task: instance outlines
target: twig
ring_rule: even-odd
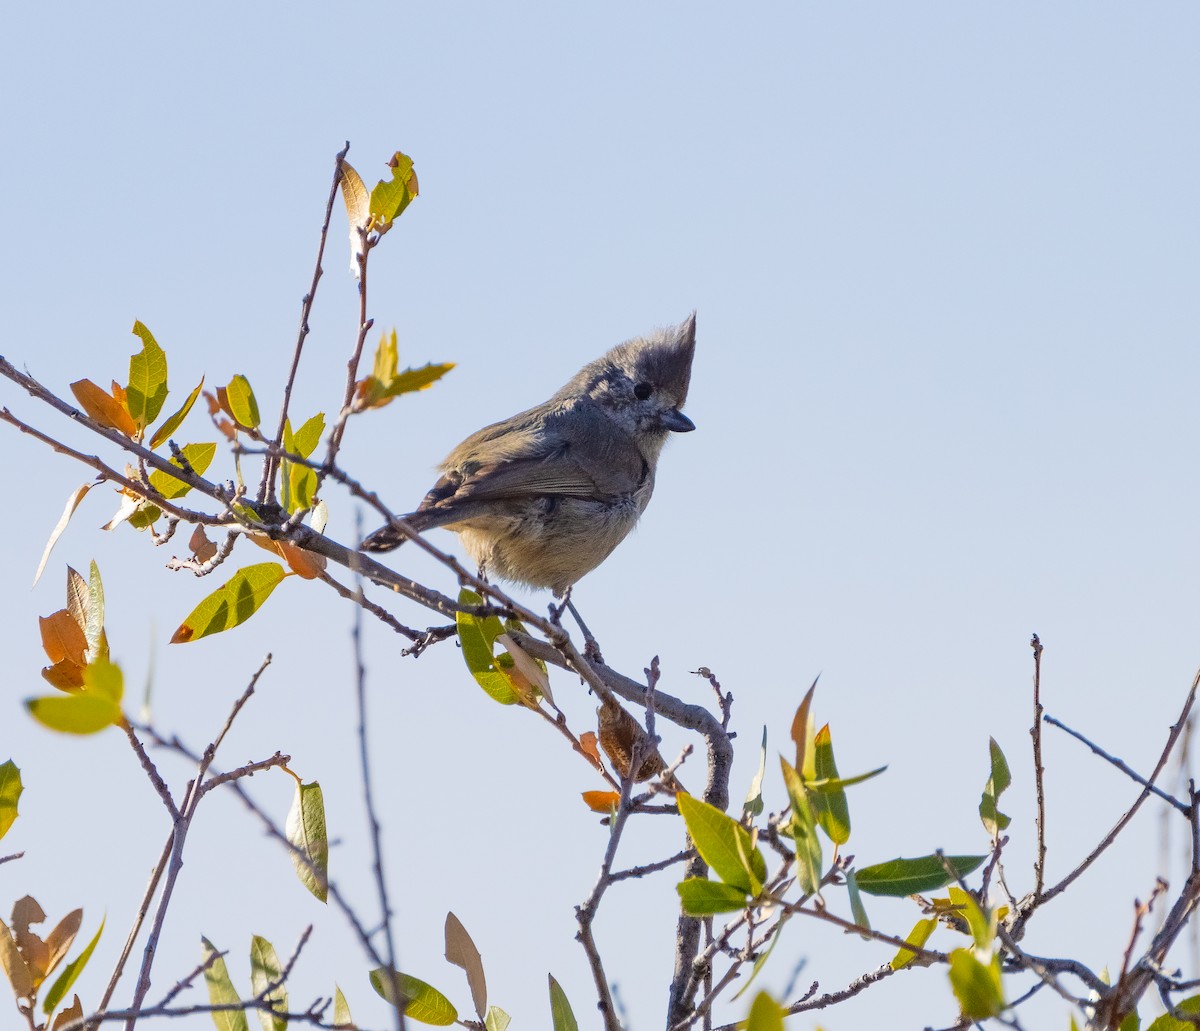
[[[310,330],[309,319],[318,286],[323,274],[323,257],[328,235],[332,212],[342,177],[342,164],[350,147],[348,140],[336,157],[334,171],[319,237],[319,244],[310,287],[302,300],[300,323],[291,364],[284,391],[279,421],[274,440],[274,448],[279,448],[282,442],[293,388],[303,347]],[[271,455],[266,462],[258,499],[261,503],[264,496],[263,486],[269,488],[271,501],[275,501],[274,486],[274,475],[277,458]]]
[[[1032,738],[1037,812],[1036,816],[1037,848],[1035,863],[1035,884],[1032,895],[1036,900],[1041,898],[1044,886],[1046,857],[1044,768],[1042,758],[1042,735],[1041,726],[1043,710],[1040,694],[1041,659],[1043,647],[1036,632],[1030,640],[1034,658],[1034,721],[1030,731]]]
[[[235,703],[220,732],[206,749],[199,763],[196,777],[189,782],[174,822],[169,860],[155,916],[143,954],[143,958],[130,1008],[135,1012],[141,1008],[150,987],[150,975],[166,915],[183,861],[183,850],[190,824],[203,793],[203,780],[219,746],[228,732],[235,718],[254,691],[259,678],[271,660],[269,654]],[[137,1017],[130,1017],[126,1024],[126,1031],[132,1031]]]
[[[1057,884],[1041,893],[1036,900],[1039,905],[1054,898],[1061,893],[1095,862],[1098,857],[1109,847],[1152,792],[1152,787],[1165,765],[1192,709],[1200,682],[1200,671],[1193,680],[1180,715],[1171,728],[1161,754],[1145,786],[1128,810],[1121,816],[1113,827],[1081,863]]]
[[[398,982],[396,954],[391,921],[392,916],[383,865],[381,827],[375,806],[370,765],[367,726],[366,672],[362,649],[362,607],[355,607],[352,628],[352,637],[355,674],[359,751],[364,800],[371,838],[372,864],[381,917],[388,971],[393,980],[392,991],[397,1004],[394,1008],[396,1031],[403,1031],[405,1024],[405,1008],[400,1002],[404,997]],[[362,596],[361,579],[358,584],[358,595]]]
[[[1054,717],[1047,714],[1043,718],[1046,723],[1056,727],[1087,746],[1095,754],[1106,760],[1137,783],[1150,791],[1186,816],[1190,810],[1189,806],[1139,775],[1120,759],[1110,754],[1082,734],[1063,723]]]
[[[162,778],[153,762],[148,755],[133,726],[123,720],[122,727],[143,768],[163,803],[174,821],[179,819],[179,811],[167,785]]]

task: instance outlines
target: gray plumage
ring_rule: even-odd
[[[633,528],[653,493],[657,460],[669,433],[691,431],[695,426],[680,410],[686,401],[695,343],[695,314],[679,325],[619,345],[586,366],[547,402],[481,429],[459,444],[439,466],[443,473],[416,511],[403,517],[418,532],[441,526],[458,533],[468,553],[486,572],[504,579],[550,589],[559,595],[602,562]],[[384,551],[397,547],[406,538],[389,524],[363,540],[363,551]]]

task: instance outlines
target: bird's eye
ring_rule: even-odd
[[[644,381],[636,384],[633,391],[636,398],[643,401],[649,398],[653,390],[652,385]]]

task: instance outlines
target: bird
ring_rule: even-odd
[[[694,431],[695,423],[681,412],[688,395],[695,344],[695,312],[680,323],[622,343],[586,365],[547,401],[476,431],[456,446],[439,466],[442,474],[415,511],[401,517],[417,533],[441,526],[453,531],[484,574],[564,596],[573,585],[603,562],[633,529],[652,496],[659,456],[670,434]],[[360,545],[365,552],[384,552],[401,545],[408,535],[391,522],[368,535]]]

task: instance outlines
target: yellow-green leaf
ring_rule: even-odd
[[[206,968],[204,974],[207,985],[210,1002],[213,1006],[236,1005],[241,1001],[239,993],[232,985],[224,958],[218,955]],[[238,1009],[212,1011],[211,1016],[218,1031],[249,1031],[247,1018],[244,1010]],[[207,961],[220,951],[206,938],[202,937],[202,960]]]
[[[495,639],[504,633],[504,627],[499,618],[493,615],[483,618],[460,611],[455,615],[462,655],[469,670],[482,689],[499,703],[507,705],[519,702],[519,697],[507,675],[501,670],[494,657]],[[464,588],[460,592],[458,600],[460,605],[478,606],[484,604],[480,596]]]
[[[0,765],[0,838],[4,837],[18,816],[18,802],[23,790],[19,769],[11,759]]]
[[[548,975],[549,992],[553,1031],[578,1031],[578,1025],[567,997],[560,985],[552,975]]]
[[[412,159],[397,150],[388,163],[392,171],[391,178],[377,183],[370,193],[369,208],[373,221],[373,228],[383,233],[395,219],[399,217],[418,194],[419,189]]]
[[[141,351],[131,356],[129,370],[129,382],[126,388],[126,402],[129,413],[141,432],[158,417],[168,393],[167,380],[167,362],[165,354],[148,329],[139,321],[135,321],[132,332],[141,339],[143,346]]]
[[[198,476],[202,475],[212,462],[216,452],[216,443],[187,444],[180,449],[183,460],[173,455],[169,461],[173,465],[183,471],[185,462],[194,474]],[[192,489],[191,485],[176,477],[160,470],[154,470],[149,477],[151,486],[166,499],[174,499],[184,496]]]
[[[954,993],[965,1016],[972,1020],[982,1020],[998,1015],[1004,1007],[1004,1000],[1001,979],[1000,959],[996,955],[989,964],[981,961],[972,949],[958,949],[950,954],[949,975]]]
[[[150,444],[151,449],[155,449],[168,439],[180,427],[199,396],[204,384],[204,376],[196,387],[195,387],[179,410],[174,413],[156,430],[151,439]]]
[[[458,1020],[457,1010],[443,994],[425,982],[406,974],[390,971],[385,968],[378,968],[370,972],[370,981],[375,991],[393,1006],[403,1005],[406,1017],[424,1023],[436,1026],[449,1026]]]
[[[1011,774],[1005,756],[994,738],[989,738],[990,766],[990,775],[982,795],[979,807],[980,818],[989,835],[994,838],[1011,824],[1010,818],[998,809],[998,799],[1011,783]]]
[[[511,1017],[507,1012],[493,1005],[489,1007],[484,1020],[484,1025],[485,1031],[506,1031],[511,1022]]]
[[[341,1031],[355,1031],[355,1029],[349,1007],[342,990],[335,984],[333,1023]]]
[[[676,801],[690,836],[702,858],[725,883],[755,896],[761,892],[766,876],[765,860],[745,827],[717,808],[682,791],[677,794]]]
[[[919,948],[923,948],[936,927],[938,922],[935,916],[918,921],[906,937],[905,941]],[[912,963],[916,956],[915,952],[905,949],[900,949],[890,962],[892,970],[899,970]]]
[[[783,1031],[784,1025],[783,1019],[784,1010],[766,991],[760,991],[753,1001],[745,1026],[746,1031]]]
[[[277,1013],[286,1013],[288,1006],[288,994],[282,982],[283,968],[273,945],[262,936],[253,935],[250,952],[251,964],[251,991],[256,998],[260,997],[278,1012],[272,1013],[260,1008],[258,1012],[264,1031],[286,1031],[288,1020]]]
[[[949,900],[956,908],[959,914],[966,922],[970,930],[976,946],[982,949],[989,949],[996,932],[994,914],[985,913],[974,896],[955,885],[949,885],[948,892]]]
[[[810,799],[817,822],[834,844],[843,845],[848,841],[851,829],[847,798],[843,789],[837,789],[811,793]],[[814,770],[816,779],[832,782],[839,777],[832,746],[830,729],[827,723],[815,736],[813,743]]]
[[[30,699],[25,702],[32,716],[48,728],[66,733],[89,734],[97,732],[120,721],[122,717],[120,702],[123,695],[123,678],[120,668],[102,657],[87,665],[83,671],[83,685],[80,690],[69,694]]]
[[[871,926],[858,888],[856,874],[853,869],[847,869],[845,873],[846,885],[852,914],[856,925],[864,929],[869,930]],[[869,936],[864,934],[860,936],[865,940],[870,940]]]
[[[284,568],[277,563],[268,562],[245,567],[237,572],[229,581],[200,602],[174,633],[170,643],[185,643],[233,628],[248,620],[261,606],[286,575]]]
[[[701,877],[687,878],[676,885],[684,912],[690,916],[701,917],[736,911],[744,909],[748,902],[748,894],[746,890],[730,884]]]
[[[246,377],[240,374],[234,376],[228,385],[224,388],[224,395],[228,405],[229,413],[240,426],[246,429],[257,429],[260,423],[259,410],[255,396]]]
[[[322,792],[319,783],[298,784],[285,827],[286,837],[296,850],[292,855],[293,864],[302,883],[319,901],[327,902],[329,849]]]
[[[802,890],[809,895],[819,894],[823,875],[823,860],[821,844],[817,832],[817,823],[808,792],[798,771],[780,755],[781,770],[791,805],[792,814],[787,830],[795,842],[797,874]]]

